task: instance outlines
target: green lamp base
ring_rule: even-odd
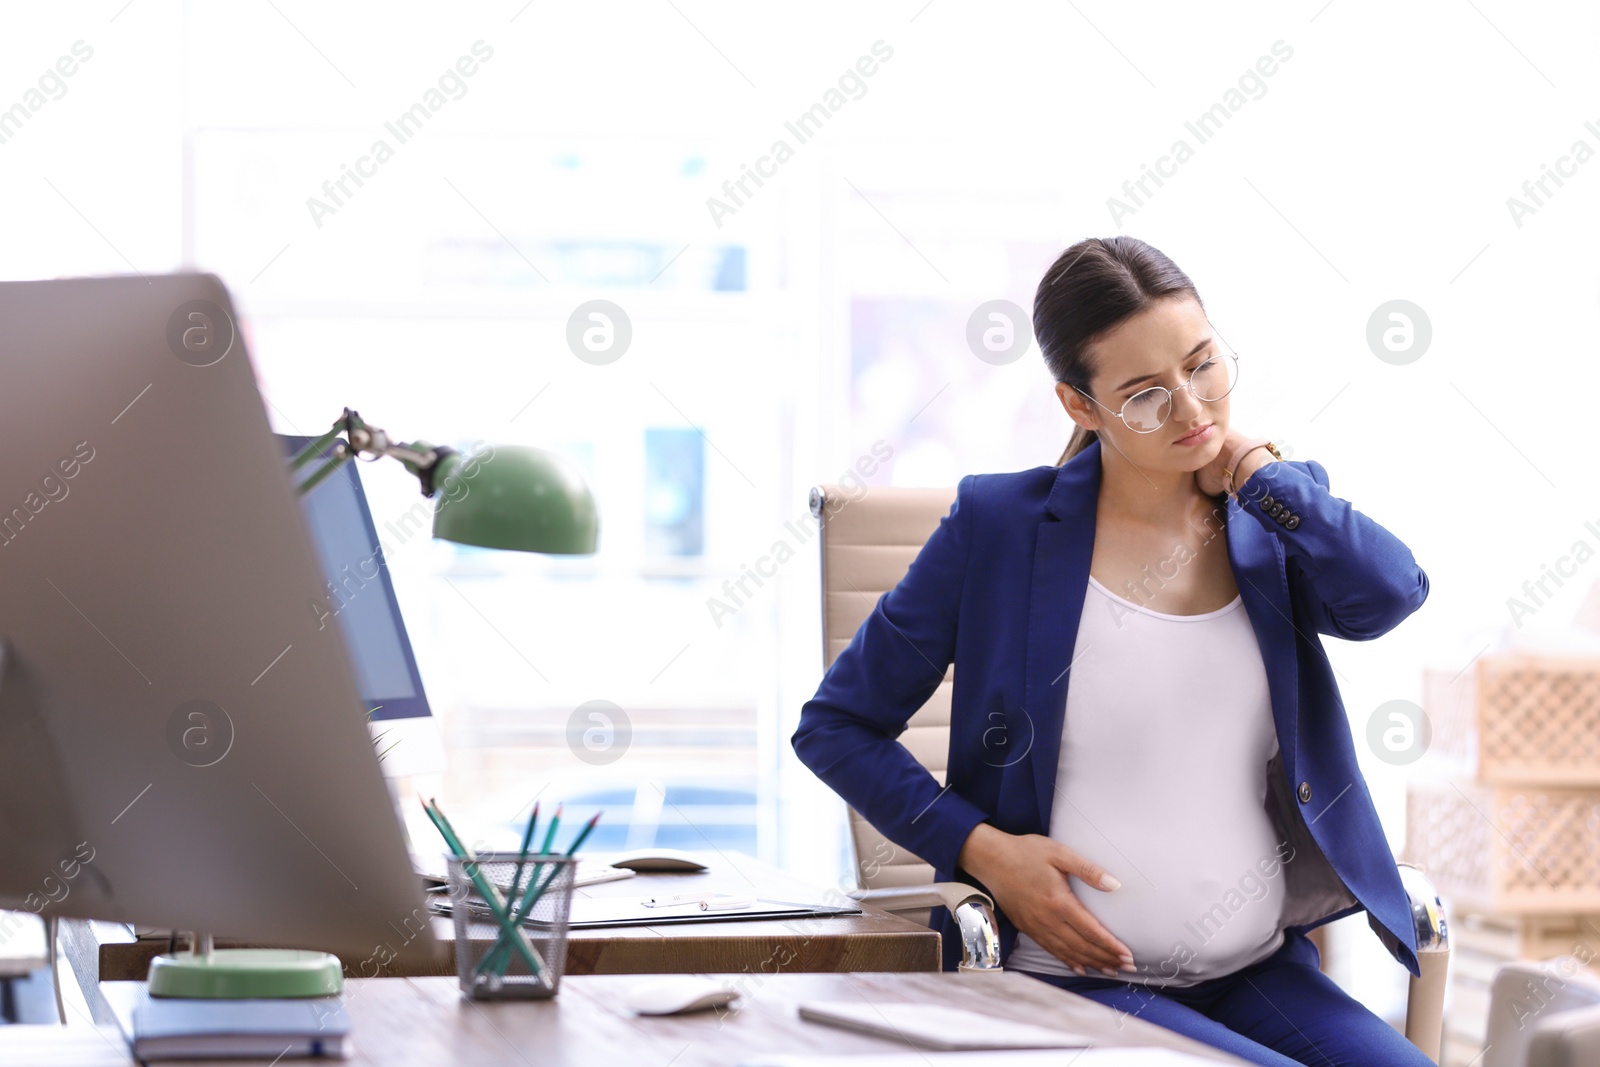
[[[223,999],[312,997],[336,995],[342,991],[342,968],[338,957],[322,952],[282,949],[214,949],[209,955],[184,953],[157,956],[151,961],[147,993],[154,997],[210,998]]]

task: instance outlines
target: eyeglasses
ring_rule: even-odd
[[[1232,351],[1219,347],[1218,351],[1193,371],[1185,384],[1196,398],[1205,402],[1216,402],[1227,396],[1238,382],[1238,358]],[[1161,428],[1169,418],[1172,410],[1174,392],[1162,386],[1152,386],[1141,391],[1126,401],[1120,410],[1112,413],[1122,419],[1129,429],[1138,433],[1151,433]],[[1101,406],[1112,410],[1079,387],[1079,392]]]

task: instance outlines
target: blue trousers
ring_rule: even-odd
[[[1302,930],[1286,930],[1284,944],[1272,956],[1227,975],[1185,987],[1144,985],[1103,977],[1063,976],[1021,972],[1220,1049],[1253,1063],[1278,1067],[1436,1067],[1432,1061],[1397,1030],[1350,996],[1321,972],[1318,948]]]

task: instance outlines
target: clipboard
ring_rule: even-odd
[[[758,897],[753,905],[744,908],[724,910],[705,910],[689,904],[672,907],[647,907],[634,897],[605,896],[601,897],[573,897],[569,927],[577,929],[619,926],[654,926],[684,923],[720,922],[763,919],[786,919],[861,914],[860,906],[797,903]]]
[[[657,926],[673,924],[824,917],[861,914],[860,906],[800,903],[757,898],[753,906],[730,910],[704,910],[691,905],[675,907],[646,907],[639,898],[628,896],[609,896],[599,897],[573,896],[568,927],[576,929],[635,926]],[[452,911],[449,899],[430,900],[430,907],[439,914],[448,915]],[[475,917],[491,918],[486,908],[474,902]],[[537,925],[532,919],[525,924]]]

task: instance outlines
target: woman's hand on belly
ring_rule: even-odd
[[[1060,842],[1043,835],[1012,835],[984,822],[971,832],[957,860],[961,867],[977,876],[994,896],[997,904],[1015,926],[1069,967],[1102,969],[1108,971],[1133,970],[1131,951],[1096,919],[1073,892],[1067,877],[1074,874],[1091,887],[1102,887],[1105,892],[1120,884],[1100,867]]]

